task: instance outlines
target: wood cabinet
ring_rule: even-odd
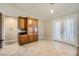
[[[28,37],[25,33],[25,35],[19,35],[19,39],[20,45],[23,44],[28,43]]]
[[[31,42],[37,41],[38,39],[38,23],[37,19],[29,18],[27,18],[27,22],[29,22],[27,24],[28,28],[27,29],[30,41]]]
[[[19,17],[19,28],[21,29],[25,29],[27,33],[28,34],[23,35],[19,35],[19,43],[22,44],[33,42],[38,40],[38,23],[37,19],[32,18],[28,17],[24,18],[23,17]]]
[[[19,28],[22,29],[26,29],[27,27],[27,19],[26,21],[24,17],[19,17]]]
[[[29,42],[33,42],[34,41],[33,36],[34,35],[28,35]]]
[[[33,34],[34,41],[37,41],[38,39],[38,34],[36,33]]]

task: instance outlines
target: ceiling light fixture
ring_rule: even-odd
[[[53,14],[54,12],[53,8],[52,10],[51,8],[50,13]]]
[[[50,12],[52,15],[54,12],[54,11],[52,7],[54,3],[50,3],[51,7]]]

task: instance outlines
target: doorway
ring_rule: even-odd
[[[5,34],[5,41],[4,39],[5,43],[5,46],[11,45],[17,43],[18,33],[18,29],[17,31],[18,23],[17,25],[18,21],[17,23],[18,19],[15,17],[5,16],[4,22],[4,26],[5,30],[4,28]]]

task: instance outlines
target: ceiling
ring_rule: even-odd
[[[26,16],[24,17],[28,16],[40,19],[49,19],[53,18],[64,15],[69,13],[74,12],[78,10],[79,10],[79,4],[77,3],[54,3],[51,7],[50,3],[13,3],[15,4],[9,3],[10,4],[6,3],[0,3],[0,12],[1,12],[6,15],[11,16],[16,16],[14,17],[21,16]],[[50,9],[53,8],[54,12],[53,14],[50,13]]]

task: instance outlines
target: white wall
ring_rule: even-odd
[[[41,39],[45,38],[45,34],[43,33],[45,33],[44,29],[45,25],[44,27],[44,21],[42,20],[38,20],[38,38]]]
[[[53,38],[53,34],[52,36],[53,30],[53,26],[52,28],[53,24],[53,20],[45,20],[44,23],[44,27],[45,25],[44,30],[45,34],[44,32],[46,38],[49,39]]]

